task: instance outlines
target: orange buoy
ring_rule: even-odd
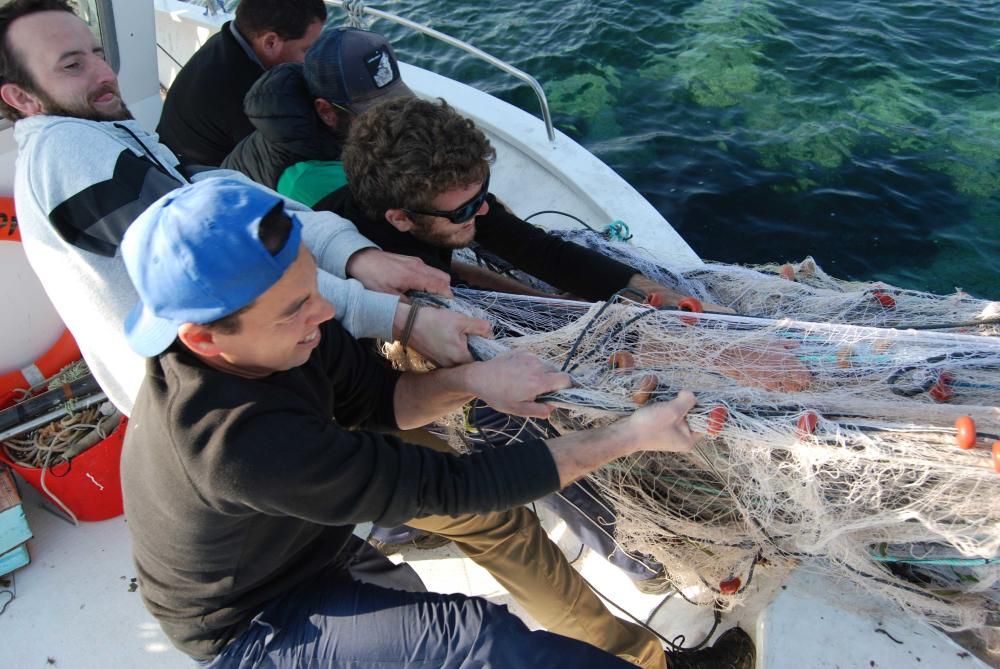
[[[709,411],[706,431],[708,435],[715,436],[721,433],[728,418],[728,408],[722,405],[713,408]]]
[[[613,353],[608,360],[608,366],[612,369],[629,368],[633,368],[635,364],[634,356],[628,351],[623,350]]]
[[[735,594],[739,591],[742,584],[740,577],[733,577],[719,583],[719,589],[722,594],[730,595]]]
[[[654,374],[647,374],[642,377],[633,391],[631,396],[633,401],[638,405],[642,406],[649,402],[658,385],[658,377]]]
[[[995,471],[1000,472],[1000,440],[998,440],[993,442],[992,447],[992,458]]]
[[[658,309],[664,306],[664,298],[662,293],[656,292],[648,293],[646,298],[645,303],[650,306]]]
[[[797,434],[801,439],[814,433],[818,423],[818,415],[812,411],[808,411],[799,418],[797,425]]]
[[[942,371],[938,376],[937,380],[927,392],[935,401],[943,403],[948,402],[954,397],[955,393],[951,385],[954,379],[953,375],[947,371]]]
[[[689,296],[678,301],[677,308],[682,311],[688,311],[694,313],[703,313],[704,310],[701,301],[696,298]],[[687,325],[694,325],[698,320],[697,318],[687,317],[681,317],[681,321]]]
[[[0,407],[5,407],[13,401],[17,390],[24,390],[41,383],[67,365],[79,359],[81,354],[75,341],[67,329],[62,334],[52,347],[36,360],[18,369],[0,375]],[[21,242],[21,240],[13,198],[0,196],[0,242]]]
[[[893,309],[896,305],[896,301],[892,296],[877,290],[872,293],[872,297],[885,309]]]
[[[795,268],[791,264],[787,263],[782,265],[779,271],[779,276],[783,279],[795,282],[797,280]]]
[[[959,417],[955,422],[955,427],[957,431],[956,438],[956,442],[959,448],[966,450],[974,448],[976,441],[976,425],[974,420],[971,416],[965,415]]]

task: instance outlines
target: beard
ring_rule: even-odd
[[[44,91],[38,90],[33,93],[40,101],[46,114],[101,122],[108,121],[130,120],[134,118],[132,114],[123,101],[117,88],[108,86],[100,89],[88,97],[88,104],[84,104],[69,106],[64,106],[56,101]],[[93,106],[91,101],[109,92],[114,93],[119,96],[120,106],[118,111],[104,112],[100,111]]]
[[[452,229],[447,229],[443,232],[433,230],[431,226],[425,226],[415,221],[416,225],[410,230],[410,234],[419,241],[438,248],[459,249],[469,246],[475,238],[475,225],[468,231],[460,229],[462,226],[455,225]]]

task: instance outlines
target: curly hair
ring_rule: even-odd
[[[389,209],[430,209],[432,200],[445,191],[482,181],[486,178],[496,153],[485,134],[443,100],[436,102],[411,97],[391,100],[371,108],[353,121],[342,154],[344,167],[352,194],[366,215],[380,221]]]
[[[46,11],[63,11],[76,15],[72,4],[64,0],[13,0],[0,7],[0,84],[14,84],[27,91],[34,93],[37,89],[34,81],[15,49],[11,45],[9,39],[9,30],[14,21],[25,16]],[[13,121],[23,118],[23,114],[0,99],[0,114]]]

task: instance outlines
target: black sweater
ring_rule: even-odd
[[[217,167],[240,140],[252,133],[255,128],[243,112],[244,97],[264,71],[260,65],[247,54],[231,32],[231,22],[226,22],[189,60],[176,77],[165,98],[160,122],[156,130],[162,143],[169,147],[183,162]]]
[[[486,215],[477,217],[475,240],[482,248],[497,255],[516,268],[534,276],[554,287],[588,300],[603,300],[627,285],[636,270],[594,251],[557,237],[517,217],[498,204],[491,193],[488,197],[489,209]],[[374,221],[362,213],[346,185],[317,203],[313,209],[333,211],[354,223],[359,232],[386,251],[421,258],[426,264],[451,273],[452,250],[429,245],[407,233],[400,232],[387,221]]]
[[[286,63],[272,68],[257,80],[244,99],[244,112],[254,127],[254,132],[239,142],[222,163],[222,167],[239,171],[261,184],[275,190],[283,171],[295,163],[312,160],[339,160],[342,144],[323,123],[314,110],[313,101],[304,77],[302,64]]]
[[[415,516],[495,511],[528,502],[559,488],[558,474],[545,442],[535,441],[461,457],[403,443],[394,437],[341,427],[378,424],[394,428],[393,394],[398,376],[378,363],[333,320],[321,326],[322,341],[305,365],[259,379],[246,379],[209,368],[178,345],[148,362],[147,375],[133,411],[122,459],[123,491],[141,594],[170,639],[183,651],[201,660],[216,655],[270,600],[323,570],[340,567],[340,554],[356,523],[369,520],[392,526]]]

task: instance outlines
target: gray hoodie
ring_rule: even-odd
[[[233,171],[213,169],[195,172],[181,167],[175,155],[135,121],[100,122],[43,114],[16,122],[14,136],[19,148],[15,179],[15,199],[24,249],[49,298],[76,339],[91,371],[114,404],[129,415],[144,373],[144,361],[129,348],[124,337],[123,320],[138,300],[117,247],[123,234],[137,215],[162,195],[189,181],[215,176],[245,177]],[[315,212],[289,199],[285,206],[302,221],[304,242],[314,255],[320,268],[319,291],[336,306],[337,318],[356,337],[389,338],[398,297],[368,291],[356,280],[344,279],[346,262],[354,252],[373,245],[347,220],[327,212]]]

